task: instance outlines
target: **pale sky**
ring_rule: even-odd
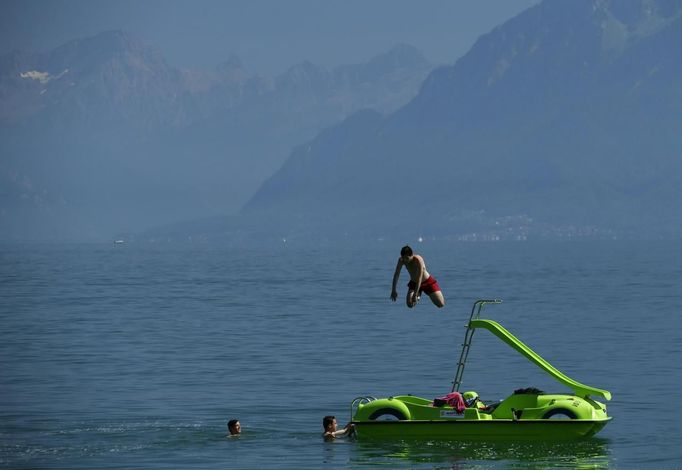
[[[431,61],[437,63],[452,63],[469,49],[477,37],[532,5],[537,4],[537,0],[208,0],[0,0],[0,54],[17,49],[45,51],[76,38],[90,36],[106,30],[122,30],[159,47],[169,63],[181,67],[208,69],[236,53],[248,69],[265,74],[280,73],[293,64],[306,60],[326,66],[363,62],[399,43],[413,44]]]

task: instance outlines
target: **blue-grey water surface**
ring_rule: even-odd
[[[426,242],[414,245],[444,290],[448,305],[440,311],[424,299],[412,311],[404,305],[406,273],[401,274],[399,303],[389,302],[391,278],[400,246],[381,242],[359,246],[305,247],[291,242],[272,247],[242,248],[219,244],[17,245],[0,247],[0,465],[9,468],[300,468],[381,466],[391,468],[680,468],[682,464],[682,332],[682,244],[667,242],[446,243]],[[387,396],[408,393],[431,398],[449,392],[472,301],[491,297],[504,299],[504,304],[487,306],[482,316],[498,321],[562,371],[581,382],[612,391],[609,414],[615,418],[594,438],[568,443],[402,442],[322,441],[321,418],[334,413],[342,425],[349,420],[350,400],[361,395]],[[500,400],[517,388],[532,386],[555,392],[569,392],[486,331],[476,333],[462,388],[476,390],[486,401]],[[241,438],[226,439],[226,421],[238,417],[244,429]]]

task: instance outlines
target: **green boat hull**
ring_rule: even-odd
[[[571,440],[589,437],[600,431],[611,418],[601,420],[467,420],[463,419],[448,421],[385,421],[353,422],[358,438],[379,439],[417,439],[440,440],[534,440]]]
[[[560,394],[515,393],[494,406],[481,409],[473,407],[464,409],[461,414],[450,406],[434,406],[432,400],[409,395],[379,399],[357,398],[353,422],[358,438],[437,439],[453,440],[502,439],[529,440],[570,440],[592,436],[602,429],[611,419],[607,414],[605,405],[592,399]]]

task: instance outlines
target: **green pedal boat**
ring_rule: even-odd
[[[409,439],[417,438],[455,440],[482,439],[528,439],[532,440],[549,439],[574,439],[592,436],[602,429],[611,418],[607,414],[605,405],[593,399],[592,395],[610,401],[610,392],[582,384],[570,378],[558,370],[495,321],[479,318],[482,307],[487,304],[499,304],[501,300],[477,300],[473,306],[451,394],[441,399],[432,400],[409,395],[377,399],[371,396],[357,397],[351,404],[351,414],[356,434],[360,439],[372,438]],[[470,391],[460,394],[459,389],[475,329],[486,329],[524,356],[562,384],[573,390],[575,394],[546,394],[534,388],[516,390],[512,395],[498,403],[488,406],[480,400],[475,392]]]

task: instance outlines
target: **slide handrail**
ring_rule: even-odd
[[[574,390],[576,395],[586,398],[590,395],[596,395],[608,400],[612,399],[609,391],[585,385],[572,379],[564,374],[553,366],[524,343],[495,321],[477,318],[470,320],[469,329],[483,328],[488,330],[507,344],[516,350],[559,382]]]

